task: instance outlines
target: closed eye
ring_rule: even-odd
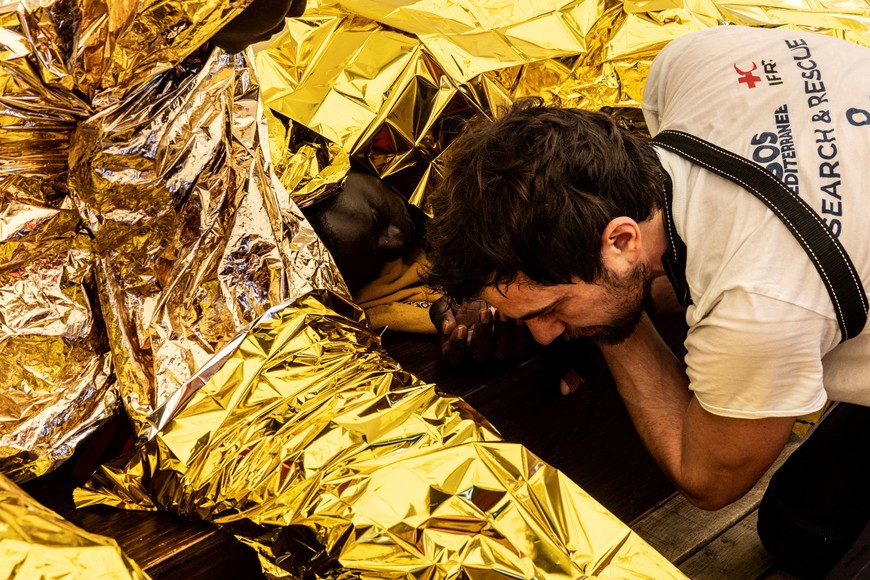
[[[534,319],[541,320],[547,320],[551,318],[555,315],[555,309],[551,309],[551,310],[546,311],[535,316]]]

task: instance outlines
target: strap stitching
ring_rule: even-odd
[[[666,215],[664,220],[667,228],[671,249],[675,259],[678,257],[677,254],[675,241],[672,220],[670,216]],[[668,203],[667,197],[665,194],[665,203]]]
[[[848,334],[845,322],[846,318],[839,302],[836,290],[831,281],[824,266],[796,227],[779,209],[772,201],[756,188],[750,185],[735,175],[730,175],[735,181],[767,202],[768,206],[779,216],[781,220],[789,225],[794,235],[800,239],[808,255],[824,278],[829,289],[840,318],[843,322],[842,331],[844,335]],[[844,260],[852,280],[856,287],[863,311],[867,314],[867,306],[860,282],[856,280],[855,273],[848,261],[836,239],[816,214],[807,206],[805,202],[773,177],[762,170],[761,174],[774,182],[776,186],[783,190],[796,202],[806,215],[810,215],[823,230]],[[682,136],[695,142],[702,146],[707,146],[729,157],[756,172],[760,168],[741,157],[697,138],[692,135],[677,131],[665,131],[662,136],[666,133]],[[719,169],[686,151],[680,149],[681,153],[712,172],[721,176]],[[666,142],[657,141],[658,144],[673,150],[677,148]]]
[[[663,220],[666,225],[669,243],[669,247],[671,254],[672,264],[675,268],[680,262],[680,258],[676,241],[678,238],[675,231],[675,227],[669,206],[672,201],[672,195],[667,194],[671,183],[670,177],[666,175],[662,168],[662,176]],[[691,292],[684,272],[681,277],[682,277],[685,287],[681,289],[681,296],[678,297],[678,301],[682,304],[687,305],[692,303]],[[686,270],[684,265],[683,270]]]
[[[830,240],[836,242],[836,239],[818,215],[808,207],[803,199],[795,195],[791,190],[786,187],[781,187],[782,183],[775,179],[771,174],[765,172],[760,174],[772,181],[798,203],[801,209],[823,227],[823,230]],[[751,163],[744,158],[736,155],[727,150],[718,147],[712,144],[708,144],[714,149],[738,162],[755,170],[759,167]],[[860,290],[861,286],[857,282],[855,274],[852,268],[847,268],[854,284]],[[705,143],[692,135],[679,132],[681,135],[700,144]],[[840,245],[835,242],[834,246],[840,255],[845,259],[845,256]],[[860,296],[863,308],[867,312],[867,306],[864,299],[864,296]],[[747,188],[760,195],[762,194],[755,189],[743,184]]]

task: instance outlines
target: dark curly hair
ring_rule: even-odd
[[[608,222],[619,216],[627,216],[639,222],[649,219],[662,203],[662,169],[649,141],[619,128],[611,117],[603,113],[543,106],[540,98],[520,99],[499,119],[479,121],[451,144],[446,155],[444,177],[431,198],[434,218],[427,224],[426,245],[431,263],[427,283],[458,301],[476,297],[485,286],[513,282],[519,273],[542,285],[569,283],[575,275],[585,282],[594,282],[603,272],[600,237]]]

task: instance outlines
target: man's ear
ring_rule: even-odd
[[[618,261],[632,265],[641,257],[641,232],[637,222],[627,216],[620,216],[610,221],[606,226],[601,236],[602,248],[602,259],[605,266],[614,269],[618,269]]]

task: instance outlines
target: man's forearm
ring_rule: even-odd
[[[759,419],[745,419],[717,416],[704,410],[690,391],[688,378],[677,360],[658,335],[648,318],[644,316],[635,333],[621,345],[601,347],[634,424],[651,454],[684,495],[695,505],[708,509],[717,509],[738,499],[752,487],[769,467],[781,451],[790,434],[794,417],[770,417]]]
[[[619,345],[600,347],[603,353],[636,429],[650,452],[669,477],[679,485],[682,479],[681,473],[683,428],[687,409],[692,397],[688,387],[689,381],[677,359],[660,338],[648,317],[645,315],[632,336]]]

